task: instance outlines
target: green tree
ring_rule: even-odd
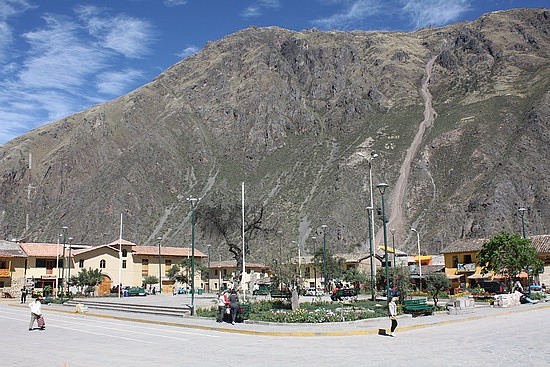
[[[182,283],[189,283],[191,278],[191,258],[183,258],[178,264],[174,264],[168,271],[168,276],[172,281]],[[207,267],[205,265],[195,262],[195,273],[200,272],[201,276],[207,271]],[[158,278],[156,282],[158,283]]]
[[[69,285],[77,286],[84,289],[84,294],[89,295],[94,289],[94,287],[98,285],[102,281],[104,276],[100,269],[92,269],[91,266],[88,270],[84,268],[75,276],[72,276],[69,281]]]
[[[367,281],[367,277],[365,273],[358,270],[358,269],[354,268],[350,268],[344,273],[343,278],[344,281],[348,282],[358,288],[360,283],[366,283]]]
[[[314,256],[314,266],[316,266],[321,275],[324,276],[323,272],[324,272],[326,266],[326,286],[332,282],[333,280],[342,278],[343,272],[343,265],[346,259],[336,257],[332,255],[331,251],[327,248],[326,255],[326,265],[325,263],[325,257],[322,248],[317,250]]]
[[[394,268],[390,267],[388,272],[390,280],[390,289],[396,289],[400,302],[402,303],[410,293],[412,289],[409,268],[407,267],[398,267]],[[376,288],[386,290],[386,284],[385,271],[378,271],[376,275],[375,282]]]
[[[538,275],[539,270],[543,268],[543,263],[538,258],[536,250],[531,244],[531,240],[527,238],[524,239],[517,234],[510,234],[506,232],[502,232],[495,236],[489,241],[483,244],[481,251],[477,255],[478,261],[478,265],[482,267],[483,274],[493,272],[505,278],[507,283],[508,289],[512,289],[512,284],[515,278],[517,278],[522,271],[530,271],[530,274]]]
[[[440,292],[444,291],[450,288],[451,285],[445,273],[432,273],[427,275],[426,279],[428,295],[433,299],[435,307],[437,307]]]
[[[144,278],[143,282],[145,285],[149,285],[158,284],[159,282],[159,280],[157,276],[151,275],[149,275]]]

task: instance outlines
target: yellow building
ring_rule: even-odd
[[[227,260],[225,261],[214,261],[210,262],[208,286],[208,291],[213,292],[229,288],[236,270],[236,260]],[[246,291],[250,293],[258,282],[264,282],[269,281],[269,267],[263,264],[255,263],[247,263],[245,264],[246,274],[243,275],[245,284]]]
[[[484,243],[488,241],[487,239],[470,239],[457,241],[446,247],[441,252],[444,256],[445,268],[445,272],[448,278],[451,282],[451,289],[455,291],[465,288],[473,288],[481,279],[492,279],[493,275],[489,273],[485,275],[481,273],[481,267],[477,265],[477,253],[481,250]]]
[[[25,272],[27,259],[27,255],[23,252],[17,243],[5,241],[0,241],[0,297],[19,297],[20,292],[24,285]]]

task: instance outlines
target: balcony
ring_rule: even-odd
[[[10,269],[0,269],[0,278],[7,278],[11,277],[11,274]]]

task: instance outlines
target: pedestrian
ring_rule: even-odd
[[[35,300],[29,304],[29,305],[31,312],[31,317],[29,327],[29,331],[33,331],[34,322],[37,321],[38,326],[40,330],[44,330],[45,329],[45,325],[43,319],[42,311],[41,306],[41,302],[43,298],[41,296],[37,296]]]
[[[235,322],[238,309],[238,303],[239,301],[238,296],[234,288],[228,298],[229,302],[230,311],[232,323],[234,326]]]
[[[173,296],[176,296],[177,292],[176,286],[174,285],[172,290]]]
[[[398,299],[397,297],[393,297],[388,305],[389,313],[389,317],[391,321],[391,327],[389,335],[393,338],[395,336],[394,332],[397,327],[398,324],[397,319],[397,305],[396,303]]]
[[[218,294],[217,307],[218,305],[218,316],[216,321],[220,323],[223,322],[224,317],[226,308],[226,298],[223,292],[219,291]]]
[[[28,293],[26,288],[24,285],[21,291],[21,302],[20,302],[21,304],[26,303],[26,301],[27,293]]]

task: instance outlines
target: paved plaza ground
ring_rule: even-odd
[[[509,309],[479,308],[473,313],[461,315],[449,315],[442,313],[425,317],[401,317],[395,338],[378,335],[378,330],[390,327],[388,318],[342,323],[304,325],[259,323],[230,325],[217,323],[210,319],[145,315],[110,311],[89,310],[86,314],[75,314],[74,308],[60,305],[43,306],[47,327],[45,331],[28,331],[29,313],[28,306],[12,301],[0,301],[0,324],[1,366],[86,367],[110,367],[167,365],[172,366],[360,366],[473,366],[477,365],[518,366],[550,366],[550,303],[520,305]],[[179,305],[190,303],[189,296],[158,295],[141,298],[125,298],[120,301],[154,304]],[[196,305],[212,303],[212,296],[196,297]]]

